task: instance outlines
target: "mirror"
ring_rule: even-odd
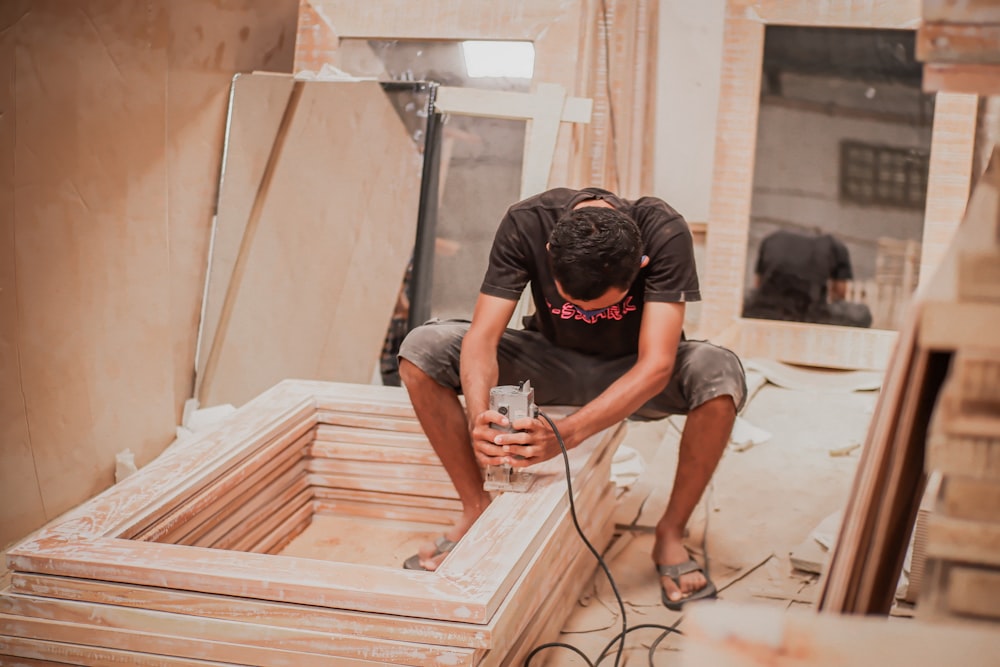
[[[774,173],[773,156],[786,160],[821,140],[811,132],[797,139],[782,136],[811,109],[838,104],[837,125],[860,123],[862,117],[888,111],[868,106],[887,97],[920,98],[908,70],[905,39],[920,23],[919,5],[911,3],[816,3],[809,0],[727,0],[712,192],[706,238],[706,264],[700,269],[703,303],[697,334],[728,344],[741,355],[830,368],[886,369],[897,335],[892,328],[906,322],[905,302],[912,297],[912,284],[931,275],[962,218],[969,191],[978,102],[975,95],[940,93],[905,112],[930,140],[924,184],[909,149],[917,149],[912,126],[905,141],[890,131],[841,136],[856,143],[827,139],[827,162],[814,164],[802,158]],[[892,270],[903,294],[891,298],[892,308],[876,306],[867,281],[878,280],[878,244],[848,226],[847,240],[853,275],[846,295],[855,301],[867,298],[872,317],[871,327],[841,326],[824,323],[743,317],[746,296],[754,284],[757,252],[769,223],[828,224],[817,215],[825,208],[854,214],[872,209],[903,249],[893,256],[909,258]],[[857,47],[883,49],[862,57],[899,73],[904,80],[873,86],[840,74],[839,97],[818,96],[809,66],[809,55],[844,65],[849,59],[835,42],[824,44],[821,39],[866,41],[884,36],[881,46]],[[795,44],[800,43],[800,71],[771,76],[771,64],[795,57]],[[886,195],[902,205],[890,207],[880,199],[875,161],[882,159],[887,167]],[[814,181],[789,187],[795,177],[821,176],[821,191]],[[919,210],[906,208],[922,195],[926,198]],[[905,154],[877,151],[882,148],[908,150]],[[776,123],[772,116],[783,114],[787,121]],[[842,176],[841,159],[850,169]],[[843,234],[841,220],[837,220],[838,234]]]
[[[914,57],[915,35],[913,31],[771,25],[765,29],[742,317],[896,330],[918,281],[935,96],[921,92],[922,66]]]

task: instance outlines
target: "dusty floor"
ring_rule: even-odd
[[[848,391],[842,388],[789,389],[763,381],[741,415],[748,423],[771,434],[767,441],[742,450],[732,444],[722,460],[710,488],[689,524],[689,548],[700,555],[706,530],[710,575],[725,600],[783,606],[814,605],[819,589],[819,576],[791,568],[790,556],[825,518],[841,510],[846,503],[864,438],[877,398],[877,391]],[[617,521],[621,530],[605,556],[623,600],[627,628],[645,624],[676,625],[683,632],[683,614],[667,610],[660,602],[658,584],[651,560],[652,529],[665,506],[675,466],[682,418],[653,423],[632,423],[623,445],[639,452],[645,464],[641,477],[620,495]],[[623,627],[622,613],[603,572],[599,569],[592,584],[566,623],[560,640],[576,647],[594,663]],[[677,665],[684,638],[654,629],[639,629],[628,633],[619,665]],[[567,648],[552,648],[538,654],[534,665],[547,655],[547,665],[586,665],[584,660]],[[817,375],[817,387],[834,387],[843,383]],[[601,664],[615,664],[617,644]],[[651,664],[650,646],[658,642]]]

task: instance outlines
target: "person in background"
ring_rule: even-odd
[[[854,278],[848,249],[844,243],[829,233],[778,230],[765,237],[761,242],[755,267],[755,284],[744,304],[743,317],[850,326],[867,328],[871,326],[873,316],[866,304],[846,301],[848,283]]]

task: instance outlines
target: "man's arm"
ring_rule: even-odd
[[[559,421],[557,425],[567,449],[573,448],[594,434],[628,417],[665,388],[672,374],[684,319],[685,303],[646,302],[639,336],[637,361],[634,366],[597,397],[574,413]],[[553,433],[546,425],[541,428],[537,426],[521,433],[499,435],[498,444],[529,444],[524,447],[511,448],[509,453],[525,455],[525,461],[509,461],[516,467],[526,466],[557,456],[561,450]]]
[[[475,431],[484,427],[487,422],[477,423],[477,419],[489,408],[489,391],[498,381],[497,351],[500,340],[518,302],[479,293],[469,329],[463,340],[460,361],[460,374],[470,429],[477,454],[484,454],[482,447],[477,441]],[[481,462],[494,464],[500,461],[486,461],[480,457]]]

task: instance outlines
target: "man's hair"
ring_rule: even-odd
[[[549,238],[549,255],[553,275],[568,295],[578,300],[592,300],[600,297],[612,287],[628,290],[639,271],[642,254],[642,243],[638,226],[632,218],[618,210],[602,207],[582,207],[568,213],[557,222]]]

